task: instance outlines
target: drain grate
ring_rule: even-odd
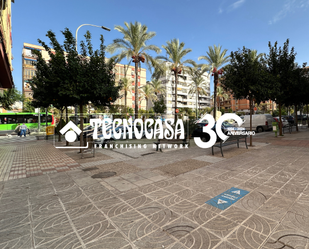
[[[116,172],[101,172],[97,174],[90,176],[93,178],[106,178],[116,175]]]
[[[88,167],[90,168],[81,169],[84,171],[90,171],[100,169],[96,167]]]

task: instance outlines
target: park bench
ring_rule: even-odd
[[[165,144],[167,144],[172,145],[170,144],[176,145],[174,144],[181,145],[184,147],[187,145],[185,144],[189,144],[187,140],[188,139],[158,139],[158,141],[154,142],[153,142],[156,146],[156,150],[157,152],[159,148],[162,153],[162,146],[160,145]]]
[[[237,144],[238,149],[239,147],[239,142],[245,142],[246,148],[248,149],[246,138],[247,138],[247,135],[231,135],[227,141],[223,143],[223,139],[222,141],[221,139],[215,143],[212,147],[212,155],[214,155],[214,147],[216,147],[220,148],[222,156],[223,157],[224,157],[222,147],[227,146],[233,144]]]

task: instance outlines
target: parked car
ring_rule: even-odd
[[[283,116],[289,123],[290,124],[294,124],[294,117],[290,115],[286,115],[284,116]]]
[[[307,120],[307,115],[303,114],[304,115],[297,115],[297,120],[299,121],[303,120]]]
[[[271,130],[272,130],[272,123],[274,120],[272,116],[273,115],[267,114],[254,114],[256,115],[252,115],[252,130],[253,130],[259,133],[260,132]],[[246,115],[244,116],[243,117],[244,122],[245,121],[241,127],[243,127],[247,130],[250,130],[250,115]]]
[[[204,133],[203,131],[203,127],[208,125],[208,123],[199,123],[195,125],[197,126],[196,127],[193,131],[191,137],[200,137],[203,142],[208,142],[210,138],[210,136],[208,133]],[[223,121],[221,128],[222,132],[226,135],[228,132],[228,128],[235,127],[235,126],[226,121],[224,123]],[[216,122],[215,125],[212,129],[213,130],[216,132]],[[219,141],[220,140],[218,136],[217,137],[217,141]],[[203,124],[205,125],[200,125]]]
[[[281,119],[282,121],[283,127],[285,127],[289,125],[289,123],[286,119],[282,117]],[[279,117],[274,117],[274,119],[278,124],[279,122]]]

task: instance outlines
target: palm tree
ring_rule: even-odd
[[[177,115],[176,111],[177,107],[177,88],[179,73],[180,75],[183,70],[184,72],[188,69],[183,65],[188,63],[194,65],[196,65],[197,64],[193,61],[188,59],[183,61],[184,57],[190,52],[192,51],[190,48],[184,49],[185,44],[182,42],[180,43],[178,39],[174,39],[170,41],[167,41],[167,45],[162,46],[165,50],[167,54],[167,56],[160,56],[156,57],[156,59],[160,59],[165,61],[169,63],[164,63],[165,67],[161,67],[165,73],[169,71],[173,72],[175,79],[175,120],[177,119]]]
[[[223,87],[219,86],[217,88],[217,95],[216,102],[218,97],[219,101],[218,103],[219,103],[218,109],[220,110],[220,103],[221,99],[228,99],[229,97],[227,93],[223,90]]]
[[[153,81],[149,83],[152,85],[153,89],[154,92],[156,96],[159,96],[157,95],[162,94],[166,92],[166,90],[164,86],[162,84],[160,80],[154,79],[155,80],[151,80]]]
[[[207,87],[207,83],[204,78],[203,76],[208,70],[208,68],[206,67],[201,68],[201,65],[197,66],[188,68],[189,69],[188,74],[190,75],[193,82],[190,85],[189,94],[193,94],[193,92],[196,96],[196,119],[198,119],[198,103],[199,95],[208,95],[207,91],[205,90]]]
[[[122,86],[122,91],[124,92],[125,104],[125,113],[127,113],[127,94],[128,92],[132,92],[133,88],[132,86],[129,78],[122,78],[121,77],[120,82]]]
[[[229,62],[230,58],[230,56],[226,56],[227,50],[228,49],[224,49],[221,53],[221,47],[219,44],[218,47],[215,44],[213,47],[209,46],[209,51],[205,53],[208,55],[204,56],[200,56],[197,60],[202,60],[203,59],[207,61],[211,67],[212,72],[214,77],[214,96],[217,96],[217,87],[219,76],[219,74],[222,74],[223,70],[224,69],[218,69],[221,67],[225,64]],[[216,101],[214,101],[214,118],[216,121]]]
[[[125,22],[125,27],[119,26],[120,25],[115,26],[115,30],[116,30],[123,34],[123,39],[115,39],[112,44],[108,45],[106,50],[112,54],[120,49],[120,53],[112,57],[112,59],[118,62],[125,58],[131,63],[131,59],[135,66],[135,118],[138,118],[138,102],[139,98],[138,93],[138,68],[141,67],[141,63],[145,62],[151,72],[151,67],[156,67],[156,60],[147,52],[152,51],[158,53],[162,52],[160,48],[154,45],[146,45],[147,42],[157,34],[154,32],[147,32],[148,29],[146,25],[142,25],[142,24],[138,22],[127,24],[129,23]]]
[[[157,97],[155,93],[154,94],[154,89],[152,85],[148,83],[148,84],[145,85],[141,87],[142,93],[143,96],[146,101],[146,110],[148,110],[148,101],[149,101],[153,102],[152,101],[157,99]]]

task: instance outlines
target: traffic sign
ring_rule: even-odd
[[[257,107],[254,107],[254,111],[257,111]]]
[[[176,113],[180,112],[178,111],[180,110],[176,109]]]

